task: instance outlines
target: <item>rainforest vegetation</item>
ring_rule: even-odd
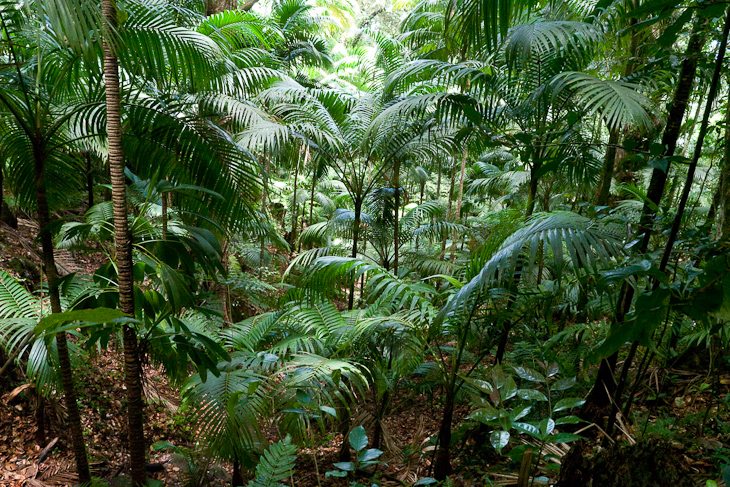
[[[730,64],[727,58],[730,3],[713,0],[0,0],[0,484],[4,486],[87,485],[360,486],[417,485],[730,486]]]

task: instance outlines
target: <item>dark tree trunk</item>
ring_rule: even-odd
[[[393,270],[396,277],[398,274],[400,240],[399,217],[401,199],[400,174],[400,161],[396,161],[394,165],[393,172],[394,205],[394,232],[393,236],[394,248]]]
[[[444,411],[438,434],[438,444],[434,464],[434,478],[437,480],[443,480],[451,473],[450,452],[450,445],[452,434],[452,426],[454,407],[454,395],[453,391],[447,391],[446,400]]]
[[[87,208],[90,209],[94,204],[94,179],[91,153],[85,152],[86,172],[86,178],[87,200]]]
[[[39,136],[34,144],[35,170],[35,184],[39,231],[39,239],[41,243],[43,268],[46,276],[52,313],[59,313],[63,312],[61,304],[57,270],[55,264],[52,236],[49,229],[50,221],[50,214],[47,197],[45,177],[45,165],[46,157]],[[64,395],[69,430],[80,484],[91,480],[79,410],[75,392],[72,368],[68,348],[66,334],[62,332],[56,335],[56,340],[60,372]]]
[[[300,162],[298,157],[297,159],[294,174],[294,178],[293,197],[291,215],[291,229],[290,238],[291,252],[294,253],[297,237],[297,219],[299,215],[297,205],[297,196],[299,173],[299,168]]]
[[[541,168],[542,164],[539,160],[536,160],[532,166],[530,170],[530,177],[528,193],[528,198],[525,211],[525,218],[529,218],[534,213],[535,203],[537,195],[537,191],[539,182],[539,177],[538,175]]]
[[[232,487],[239,487],[245,485],[242,474],[240,462],[238,460],[234,460],[233,462],[232,485]]]
[[[695,22],[682,65],[677,85],[661,142],[665,148],[664,157],[672,157],[675,152],[680,131],[694,82],[699,56],[705,41],[704,30],[707,21],[697,18]],[[615,378],[614,371],[618,356],[618,352],[601,361],[596,381],[584,404],[582,417],[588,420],[599,421],[604,412],[608,413],[617,385]],[[656,213],[654,209],[658,206],[665,189],[669,164],[665,170],[656,167],[652,173],[647,196],[650,202],[644,205],[640,221],[639,234],[642,238],[638,251],[644,254],[648,249]],[[624,283],[620,292],[615,319],[612,326],[624,326],[624,316],[629,312],[633,301],[634,288]]]
[[[707,133],[712,108],[719,88],[721,72],[728,40],[728,35],[730,31],[730,9],[728,9],[722,36],[717,55],[713,75],[708,93],[704,112],[691,161],[688,167],[686,178],[675,215],[660,264],[660,271],[665,272],[675,242],[679,231],[691,190],[698,162],[701,156],[704,139]]]
[[[4,162],[0,162],[0,220],[13,228],[17,228],[17,219],[12,213],[9,208],[4,199]]]
[[[113,217],[115,230],[114,234],[118,279],[119,305],[122,312],[130,316],[135,316],[133,269],[132,242],[127,219],[128,215],[125,177],[124,172],[125,164],[122,143],[121,106],[118,60],[111,43],[105,40],[103,46],[105,96],[107,117],[108,160],[112,190]],[[142,394],[142,374],[136,330],[129,326],[125,326],[123,331],[124,371],[127,396],[128,444],[130,455],[130,470],[132,482],[136,485],[143,485],[146,479],[145,466],[144,405]],[[117,12],[115,0],[102,0],[102,13],[109,29],[115,29],[117,20]],[[106,31],[105,36],[111,35]]]
[[[358,248],[361,222],[362,202],[361,196],[355,196],[354,210],[353,235],[351,255],[352,258],[356,258],[358,253]],[[354,305],[355,283],[353,279],[348,298],[348,310],[352,310]]]
[[[724,241],[730,241],[730,97],[728,97],[728,103],[726,109],[726,115],[725,119],[726,125],[724,136],[724,151],[721,170],[720,168],[720,178],[719,187],[717,193],[717,202],[716,206],[719,217],[718,231],[717,232],[718,238]]]
[[[663,155],[666,158],[672,157],[675,153],[682,124],[688,105],[697,69],[698,61],[705,43],[705,32],[706,20],[698,18],[694,23],[692,32],[681,68],[677,86],[661,142],[665,149]],[[652,207],[658,207],[664,192],[671,164],[667,162],[666,168],[655,168],[652,172],[651,178],[647,192],[647,198],[649,202],[644,205],[640,222],[639,230],[642,235],[641,251],[645,252],[648,248],[654,219],[656,214]]]
[[[607,147],[598,191],[596,195],[595,202],[596,206],[604,206],[608,203],[614,172],[616,156],[616,147],[620,138],[619,130],[615,129],[610,131],[608,143]]]

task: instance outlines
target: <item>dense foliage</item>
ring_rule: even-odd
[[[0,201],[4,226],[34,219],[42,271],[37,282],[0,269],[0,375],[4,384],[28,383],[24,394],[64,399],[67,446],[74,451],[79,483],[102,482],[90,472],[77,396],[84,393],[74,371],[91,356],[123,349],[129,479],[144,484],[150,446],[144,430],[145,373],[156,366],[179,391],[182,415],[191,432],[191,444],[155,443],[151,448],[188,458],[191,486],[209,482],[202,459],[232,466],[232,485],[297,485],[298,461],[337,435],[338,462],[320,466],[312,453],[317,482],[372,483],[396,478],[386,465],[408,461],[386,425],[392,409],[430,396],[437,425],[423,444],[411,445],[420,466],[397,477],[404,484],[427,485],[461,478],[468,485],[486,482],[492,464],[512,473],[518,486],[560,479],[562,485],[634,485],[626,477],[610,480],[574,466],[591,461],[611,472],[611,459],[657,423],[662,400],[671,405],[672,370],[691,363],[709,399],[698,432],[720,443],[704,481],[730,480],[730,431],[723,425],[730,339],[730,94],[726,57],[730,9],[715,0],[427,0],[361,5],[349,0],[206,0],[0,0]],[[57,264],[59,251],[91,256],[95,271],[70,274]],[[667,477],[673,469],[658,467],[660,485],[690,481]],[[593,456],[588,445],[602,443],[613,453]],[[480,463],[464,451],[475,442]]]

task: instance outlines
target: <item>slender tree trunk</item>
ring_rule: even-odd
[[[455,183],[456,166],[451,168],[450,179],[450,183],[448,195],[447,220],[452,218],[452,205]],[[444,234],[441,245],[440,259],[444,260],[446,251],[446,243],[448,235]]]
[[[4,161],[0,161],[0,220],[13,228],[17,228],[17,220],[8,207],[4,199]]]
[[[434,478],[437,480],[443,480],[451,473],[450,452],[450,445],[452,434],[452,425],[454,409],[455,404],[453,391],[447,391],[446,397],[446,401],[438,435],[438,444],[434,464]]]
[[[651,179],[647,191],[648,202],[643,207],[639,231],[643,234],[641,248],[643,253],[648,249],[655,212],[651,207],[658,207],[665,188],[671,164],[669,160],[675,153],[682,124],[688,105],[697,69],[698,61],[705,43],[705,28],[707,20],[697,18],[695,22],[682,65],[671,109],[670,109],[662,139],[662,144],[665,148],[664,155],[668,162],[666,168],[653,168]]]
[[[463,200],[463,196],[465,173],[467,158],[467,152],[465,148],[462,155],[460,169],[460,173],[458,191],[455,214],[455,222],[460,223]],[[455,261],[456,240],[459,238],[455,231],[452,236],[451,257],[451,262]]]
[[[291,226],[290,243],[292,247],[291,249],[292,253],[294,252],[296,240],[297,240],[297,219],[299,215],[297,206],[297,196],[299,173],[299,168],[301,156],[297,158],[295,167],[294,176],[293,198],[291,214]],[[306,159],[305,162],[306,165]]]
[[[668,158],[674,155],[693,85],[698,63],[698,57],[701,53],[705,41],[704,30],[707,21],[696,18],[681,68],[677,85],[662,139],[665,149],[664,156]],[[582,417],[594,421],[600,421],[602,414],[610,404],[617,387],[614,371],[618,358],[618,351],[601,361],[595,383],[588,396],[582,410]],[[644,204],[638,232],[642,239],[638,251],[643,254],[648,250],[653,224],[656,214],[654,208],[658,206],[665,189],[669,165],[665,170],[658,168],[653,170],[647,194],[650,203]],[[625,283],[620,290],[616,314],[612,327],[624,325],[624,317],[629,311],[633,302],[634,288]]]
[[[43,267],[46,277],[52,313],[62,313],[57,270],[55,261],[52,237],[49,227],[50,223],[50,213],[47,198],[45,175],[45,163],[46,159],[39,136],[34,145],[35,169],[35,184],[39,231],[39,238],[41,243]],[[68,348],[66,334],[62,332],[56,335],[56,340],[60,372],[67,412],[68,425],[80,484],[91,480],[80,416],[74,386],[73,373]]]
[[[616,147],[619,142],[620,135],[618,129],[614,129],[610,131],[607,149],[606,150],[599,188],[595,198],[595,204],[598,206],[603,206],[607,205],[609,198],[611,185],[613,178],[616,156]]]
[[[541,161],[535,156],[535,161],[531,167],[530,172],[530,178],[528,192],[528,198],[525,211],[525,219],[529,218],[534,212],[535,205],[539,181],[538,173],[542,165]]]
[[[116,28],[117,12],[115,0],[102,0],[102,12],[106,25],[103,49],[105,95],[107,119],[108,160],[112,190],[112,198],[115,233],[115,243],[119,293],[119,305],[122,312],[130,316],[135,316],[133,269],[132,242],[127,219],[128,215],[125,177],[124,172],[125,164],[122,143],[121,106],[118,60],[108,39]],[[123,331],[124,365],[125,382],[127,397],[128,444],[130,455],[130,470],[132,482],[137,485],[143,485],[146,479],[145,468],[144,408],[142,393],[141,366],[136,331],[131,326],[125,326]]]
[[[362,200],[360,194],[355,197],[354,207],[355,206],[354,210],[353,235],[351,255],[352,259],[357,257],[361,222]],[[352,310],[354,305],[355,283],[353,279],[348,299],[348,310]]]
[[[394,275],[398,276],[400,237],[399,219],[400,207],[400,195],[401,191],[400,182],[400,161],[396,160],[393,169],[394,208],[394,231],[393,235],[394,241],[394,254],[393,267]]]
[[[166,192],[160,195],[161,199],[161,212],[162,234],[162,239],[167,241],[168,235],[168,201]]]
[[[311,226],[313,221],[313,213],[315,194],[317,180],[316,175],[316,169],[317,168],[313,167],[312,174],[312,181],[310,193],[309,210],[308,226]]]
[[[89,209],[94,205],[94,179],[91,153],[87,152],[85,153],[86,171],[86,178],[87,200],[87,205]]]
[[[268,187],[268,175],[270,171],[270,162],[267,156],[262,177],[261,213],[267,216]],[[261,278],[263,274],[265,257],[265,238],[263,235],[260,242],[259,261],[258,277]]]
[[[717,205],[719,217],[718,230],[717,232],[718,238],[724,241],[730,241],[730,97],[728,97],[728,103],[726,109],[726,115],[725,119],[726,125],[724,136],[724,151],[722,165],[720,172],[720,178],[719,187],[717,193]]]
[[[233,464],[232,483],[232,487],[239,487],[245,485],[242,474],[240,461],[234,459]]]
[[[665,271],[675,242],[679,231],[689,197],[699,159],[701,156],[704,139],[707,133],[712,108],[719,88],[721,72],[730,31],[730,10],[728,8],[721,41],[718,50],[712,79],[707,97],[705,109],[696,142],[692,159],[689,165],[685,182],[680,198],[675,217],[672,224],[660,265],[660,270]]]

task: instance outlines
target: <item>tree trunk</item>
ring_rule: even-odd
[[[456,167],[455,166],[451,168],[450,179],[450,183],[448,195],[447,215],[447,219],[451,219],[452,215],[452,205],[454,191]],[[444,234],[442,239],[441,246],[440,259],[444,260],[446,251],[446,243],[448,235]]]
[[[595,198],[595,202],[596,206],[604,206],[608,203],[614,171],[616,156],[616,147],[619,141],[619,132],[616,128],[610,131],[607,149],[606,150],[599,188]]]
[[[698,60],[705,42],[705,33],[706,19],[697,18],[694,23],[692,32],[681,68],[677,86],[661,142],[665,149],[663,156],[670,159],[675,153],[683,120],[687,109],[697,69]],[[654,219],[656,214],[652,207],[658,207],[664,192],[671,164],[667,162],[666,168],[654,168],[652,174],[647,193],[648,202],[644,205],[638,231],[642,234],[641,252],[645,252],[648,248]]]
[[[117,15],[115,0],[102,0],[102,13],[106,23],[105,39],[103,45],[105,97],[107,117],[108,160],[112,190],[113,217],[115,230],[114,234],[119,292],[119,305],[122,312],[130,316],[135,316],[133,271],[132,243],[128,222],[124,156],[122,146],[121,108],[118,60],[111,43],[107,38],[116,27]],[[127,392],[128,447],[130,454],[130,470],[132,482],[137,485],[143,485],[146,477],[145,470],[144,405],[142,395],[141,366],[136,332],[131,326],[125,326],[123,332],[124,364],[125,384]]]
[[[360,230],[362,203],[361,197],[359,195],[355,197],[355,203],[353,229],[353,235],[351,257],[357,258]],[[354,305],[355,283],[353,279],[348,299],[348,310],[352,310]]]
[[[299,174],[300,157],[297,158],[295,167],[294,176],[293,199],[292,203],[291,218],[291,228],[290,239],[291,251],[293,254],[297,238],[297,219],[299,215],[297,207],[297,194]]]
[[[232,484],[232,487],[239,487],[245,485],[242,474],[240,461],[236,460],[233,460]]]
[[[398,276],[400,237],[399,221],[400,203],[400,195],[401,191],[400,184],[400,161],[396,160],[393,170],[394,207],[394,228],[393,232],[394,246],[394,251],[393,270],[396,277]]]
[[[696,142],[692,159],[689,165],[685,182],[680,198],[676,213],[659,267],[660,271],[665,271],[675,242],[678,234],[693,182],[698,162],[701,156],[704,139],[708,129],[709,119],[712,112],[712,107],[719,88],[721,72],[730,31],[730,9],[728,9],[722,36],[716,59],[713,75],[707,97],[705,109]]]
[[[694,23],[692,33],[685,54],[661,143],[665,146],[664,157],[672,157],[675,152],[680,131],[694,82],[699,56],[705,41],[704,32],[706,20],[696,19]],[[621,399],[612,397],[618,387],[614,375],[614,371],[618,357],[618,351],[601,361],[597,377],[583,407],[581,417],[594,422],[600,421],[602,415],[615,399],[616,403]],[[666,171],[659,168],[653,170],[647,196],[650,202],[644,205],[638,232],[642,239],[638,251],[643,255],[648,249],[656,213],[654,208],[658,206],[665,189],[669,165],[667,165]],[[633,302],[634,288],[624,282],[620,291],[615,318],[612,327],[624,325],[624,317],[629,311]]]
[[[538,173],[541,168],[542,164],[540,160],[536,160],[532,166],[530,170],[530,177],[528,193],[528,198],[525,211],[525,219],[529,218],[534,213],[535,203],[536,199],[539,180]]]
[[[454,396],[453,391],[447,391],[446,400],[444,411],[438,434],[438,444],[434,464],[434,478],[437,480],[443,480],[451,473],[450,452],[450,445],[452,433],[452,426],[454,407]]]
[[[49,227],[50,223],[50,213],[48,205],[45,178],[45,165],[46,157],[39,136],[34,143],[36,200],[38,216],[39,234],[42,250],[42,260],[47,282],[52,314],[63,312],[61,305],[58,277],[53,250],[53,242]],[[68,348],[66,334],[62,332],[56,335],[56,340],[60,372],[67,412],[68,426],[78,474],[80,483],[90,482],[91,479],[83,433],[74,385],[73,374]]]
[[[456,223],[460,222],[462,206],[466,164],[467,160],[467,152],[464,148],[460,168],[460,174],[456,206],[455,215],[455,221]],[[455,261],[456,240],[459,238],[455,231],[452,236],[451,257],[451,262]]]
[[[87,200],[87,206],[89,210],[94,204],[94,179],[91,153],[87,152],[85,153],[86,171],[86,178]]]
[[[720,177],[719,188],[717,193],[718,199],[718,205],[717,203],[719,217],[718,230],[717,234],[719,239],[726,241],[730,241],[730,97],[728,97],[728,104],[726,109],[724,143],[725,144],[722,165],[720,172]]]
[[[8,207],[4,199],[4,160],[0,164],[0,220],[13,228],[17,228],[17,220]]]

